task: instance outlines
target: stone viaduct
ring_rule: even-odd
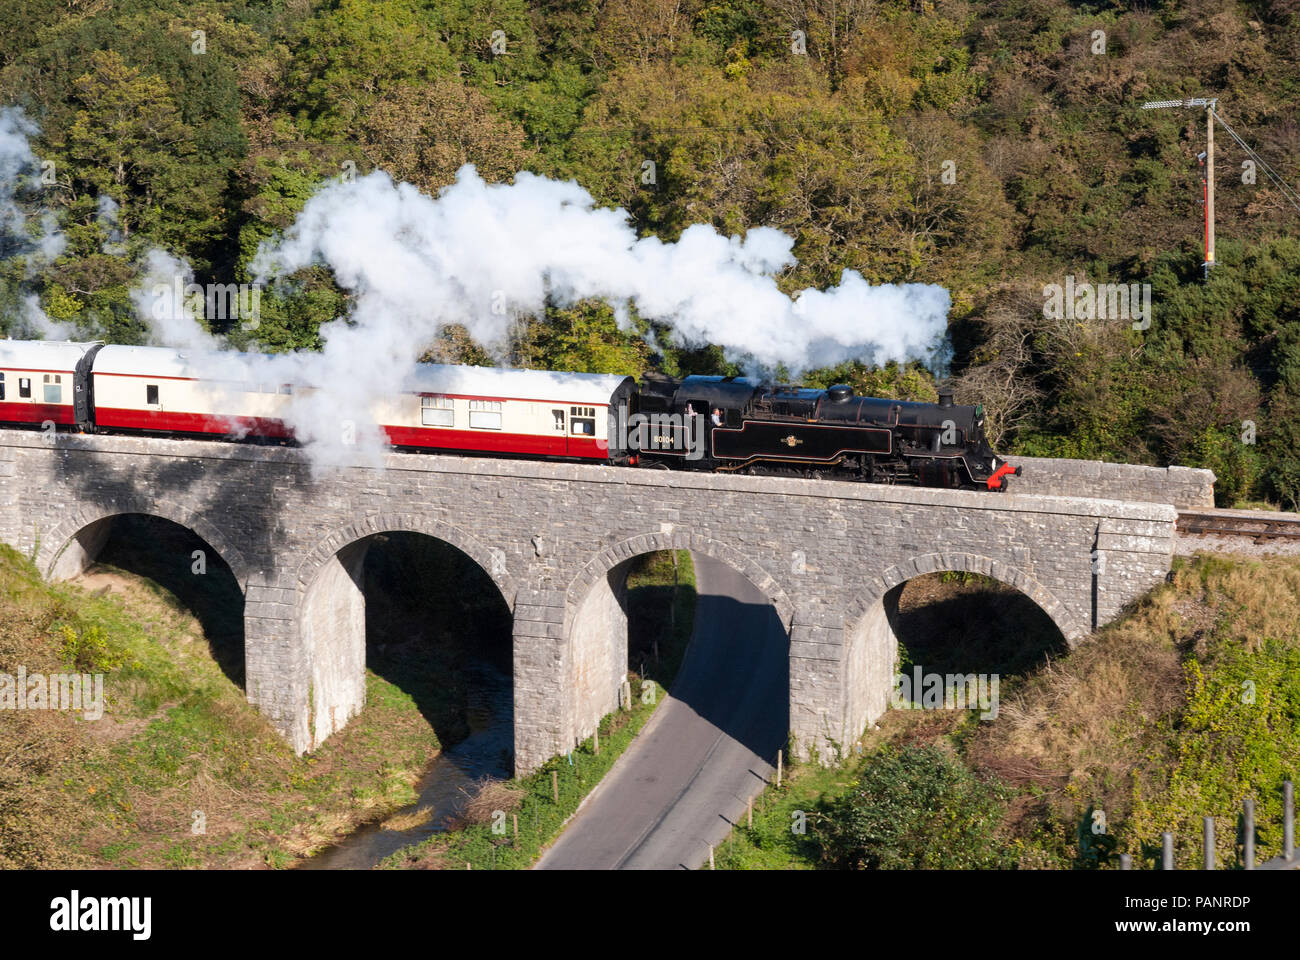
[[[358,582],[368,536],[389,531],[420,532],[453,545],[483,567],[513,612],[515,764],[527,772],[591,734],[602,715],[616,709],[628,666],[623,577],[629,559],[649,551],[683,548],[721,560],[745,575],[769,599],[789,633],[789,720],[800,749],[854,741],[886,709],[897,653],[891,618],[903,582],[941,569],[980,572],[1015,587],[1038,603],[1072,644],[1106,622],[1168,574],[1174,547],[1176,506],[1203,505],[1214,480],[1210,472],[1028,460],[1019,494],[996,494],[794,479],[702,474],[515,460],[393,453],[381,467],[352,467],[315,475],[300,449],[208,441],[0,430],[0,538],[31,558],[48,578],[72,577],[95,557],[113,516],[138,512],[176,522],[196,533],[229,564],[245,595],[245,693],[299,752],[311,751],[364,706],[364,596]]]

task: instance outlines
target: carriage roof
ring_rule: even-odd
[[[632,379],[626,376],[439,364],[418,364],[414,369],[394,378],[395,387],[405,392],[450,394],[580,404],[610,404],[615,393]],[[254,361],[269,358],[262,355],[223,351],[192,353],[171,348],[107,346],[97,355],[94,368],[96,373],[224,380],[290,378],[285,370],[263,369]],[[309,361],[311,354],[300,354],[297,359]]]
[[[627,376],[437,364],[420,364],[403,382],[403,389],[423,393],[439,393],[582,404],[610,404],[616,392],[632,379]]]
[[[0,340],[0,368],[60,371],[72,372],[87,352],[95,346],[95,342]]]

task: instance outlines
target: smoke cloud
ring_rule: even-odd
[[[356,454],[338,446],[340,411],[362,411],[387,394],[446,325],[462,324],[479,343],[501,352],[519,315],[540,315],[548,302],[563,307],[588,298],[608,301],[625,327],[633,309],[641,316],[666,323],[678,344],[716,343],[752,369],[783,365],[796,372],[858,358],[871,363],[932,357],[945,332],[950,296],[941,286],[920,284],[872,286],[856,271],[845,270],[837,287],[786,295],[777,287],[776,274],[795,263],[792,238],[772,228],[753,228],[744,238],[724,237],[707,225],[690,226],[675,243],[637,237],[624,210],[599,207],[580,185],[520,172],[512,184],[487,184],[469,164],[436,199],[381,172],[325,186],[312,197],[283,237],[262,245],[250,267],[260,283],[283,280],[307,265],[325,265],[352,298],[352,312],[323,327],[324,350],[307,364],[321,388],[295,402],[295,428],[329,460],[345,460]]]
[[[755,228],[744,238],[722,236],[708,225],[690,226],[674,244],[636,236],[624,210],[597,207],[589,193],[576,184],[520,173],[513,184],[487,184],[466,164],[453,184],[433,199],[381,172],[326,186],[312,198],[281,241],[263,245],[251,267],[261,281],[272,280],[312,264],[324,264],[355,298],[351,322],[365,330],[411,344],[417,352],[448,323],[463,323],[478,342],[490,347],[504,347],[515,316],[541,313],[548,300],[564,307],[589,297],[609,301],[626,323],[632,306],[641,316],[668,323],[678,343],[722,345],[732,357],[771,368],[781,363],[796,371],[857,358],[877,363],[891,359],[928,358],[945,331],[950,298],[942,287],[922,284],[871,286],[855,271],[845,270],[839,285],[826,291],[804,290],[788,298],[778,287],[774,275],[794,264],[793,239],[772,228]]]
[[[26,260],[26,276],[31,277],[58,257],[66,249],[67,239],[58,228],[56,216],[48,210],[41,210],[39,221],[40,227],[34,235],[28,228],[27,217],[19,203],[19,198],[24,188],[34,188],[40,167],[38,159],[30,148],[28,137],[39,132],[35,124],[28,120],[20,107],[0,107],[0,260],[22,255]]]
[[[188,262],[156,247],[145,252],[140,279],[129,293],[138,316],[149,328],[152,345],[174,347],[197,353],[216,353],[222,345],[204,329],[197,319],[185,289],[194,282],[194,273]]]
[[[37,131],[35,125],[28,121],[20,108],[6,107],[0,109],[0,256],[7,259],[29,246],[29,239],[26,235],[26,216],[17,203],[17,194],[24,180],[37,166],[36,158],[29,147],[28,137]]]
[[[29,226],[29,219],[20,202],[24,194],[34,188],[40,168],[39,161],[30,147],[29,138],[40,131],[17,106],[0,108],[0,260],[22,257],[24,278],[30,279],[62,253],[68,243],[51,211],[39,211],[39,229],[33,233]],[[17,299],[16,314],[11,325],[13,336],[64,339],[75,335],[75,326],[51,319],[42,309],[35,293],[20,293]]]
[[[119,216],[120,206],[109,194],[100,194],[96,199],[97,221],[105,231],[107,236],[101,247],[103,253],[114,256],[123,256],[126,252]]]

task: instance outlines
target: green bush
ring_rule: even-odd
[[[104,672],[119,669],[126,661],[126,652],[121,646],[110,641],[98,625],[90,625],[79,632],[71,626],[65,625],[60,628],[63,641],[62,654],[64,661],[79,670],[87,672]]]
[[[865,769],[856,787],[814,814],[815,832],[824,862],[835,867],[853,869],[988,869],[1013,867],[1014,861],[996,833],[1005,810],[1003,788],[977,779],[968,768],[933,746],[885,748]]]

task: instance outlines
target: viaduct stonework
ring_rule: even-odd
[[[369,536],[390,531],[426,533],[463,551],[488,574],[513,612],[515,760],[517,772],[527,772],[591,734],[602,715],[617,709],[628,665],[623,579],[629,559],[652,550],[685,549],[721,560],[746,576],[772,603],[789,634],[789,715],[800,751],[853,742],[886,708],[897,654],[892,621],[902,583],[923,573],[948,570],[980,572],[1015,587],[1034,600],[1074,644],[1166,576],[1172,559],[1177,506],[1204,505],[1214,479],[1208,471],[1139,468],[1045,460],[1034,484],[1028,460],[1023,494],[1000,494],[403,453],[388,454],[382,468],[348,468],[315,475],[300,449],[207,441],[0,430],[0,538],[33,559],[47,578],[75,577],[95,556],[114,516],[139,512],[189,527],[226,561],[244,591],[246,694],[299,752],[312,750],[357,713],[364,704],[365,626],[360,572]],[[1049,495],[1046,477],[1065,495]]]

